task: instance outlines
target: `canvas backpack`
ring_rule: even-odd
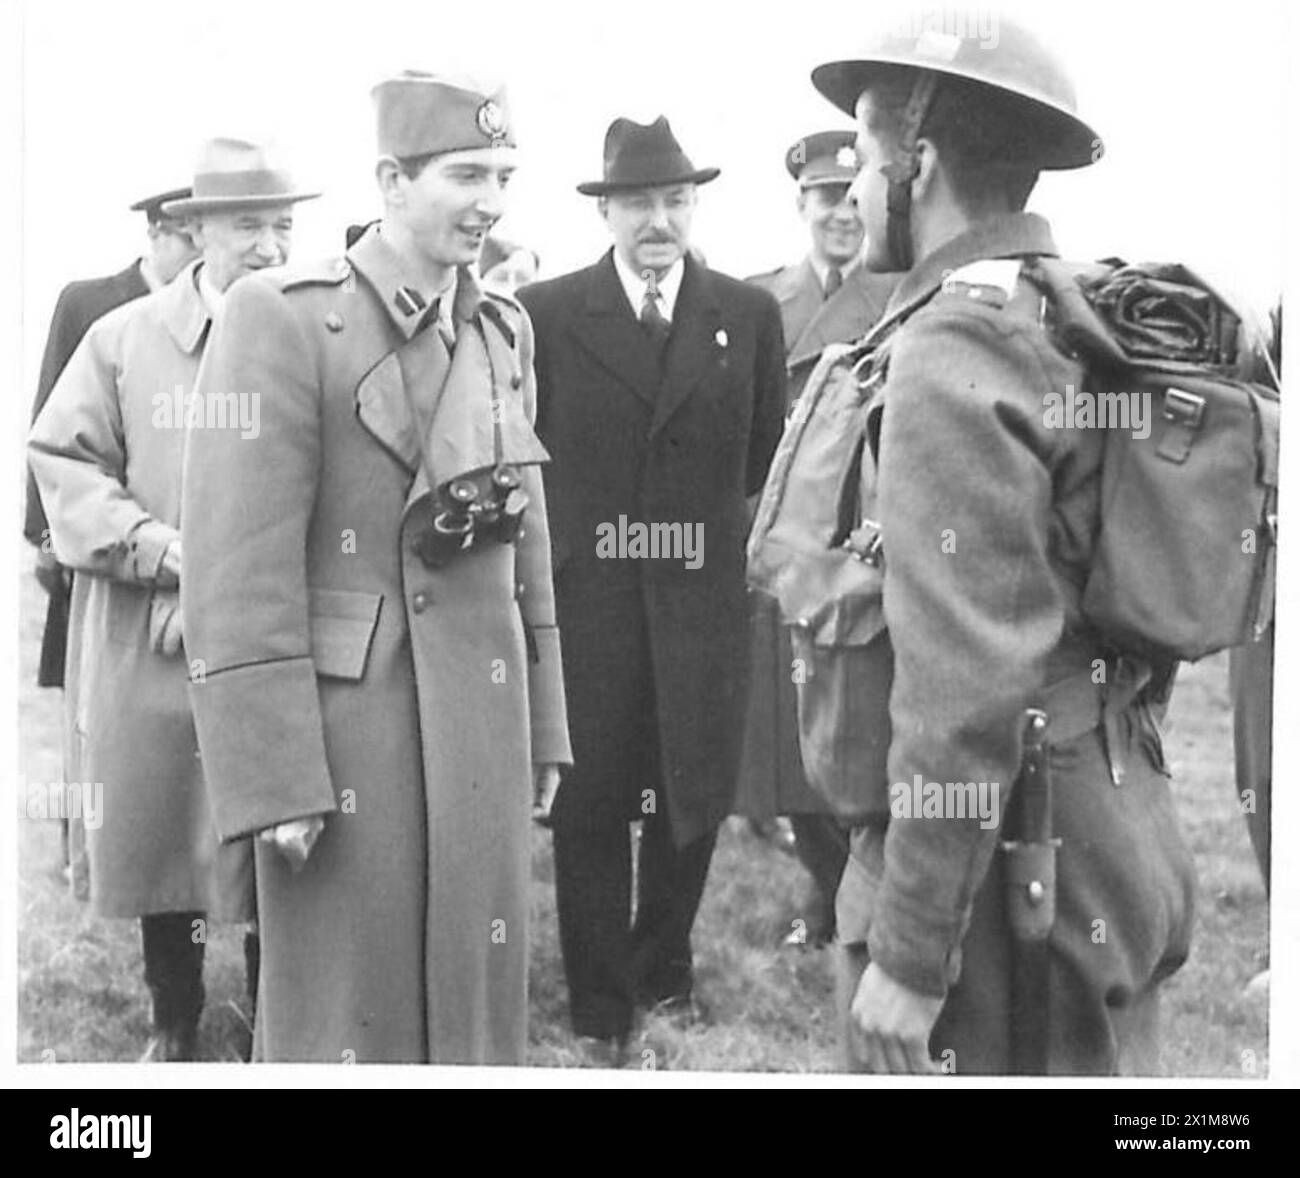
[[[1151,398],[1150,433],[1138,439],[1132,429],[1108,428],[1102,461],[1100,528],[1081,603],[1082,612],[1115,648],[1160,664],[1197,658],[1257,638],[1271,617],[1276,533],[1278,406],[1277,386],[1251,380],[1243,324],[1225,301],[1183,267],[1124,265],[1114,260],[1080,270],[1048,257],[1025,261],[1022,273],[1044,293],[1048,327],[1061,347],[1084,362],[1084,392],[1094,397],[1120,391]],[[888,813],[889,696],[893,656],[883,615],[883,554],[873,503],[860,501],[864,488],[873,488],[872,412],[885,371],[892,324],[883,322],[859,344],[827,348],[790,415],[758,507],[747,547],[750,586],[775,598],[791,639],[802,757],[807,778],[840,817],[855,823]]]

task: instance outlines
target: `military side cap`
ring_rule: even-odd
[[[853,130],[835,130],[814,133],[799,140],[787,151],[785,161],[788,172],[798,182],[801,189],[822,185],[852,183],[858,171],[858,163],[854,146],[856,135]]]
[[[379,83],[371,92],[376,105],[378,152],[401,159],[489,147],[516,146],[505,88],[500,86],[489,93],[475,88],[472,83],[454,82],[441,76],[415,71],[408,71]]]
[[[213,138],[203,145],[197,165],[191,195],[185,198],[163,202],[161,209],[167,216],[186,216],[205,212],[236,211],[273,207],[316,198],[320,193],[297,190],[291,175],[269,146],[232,138]]]
[[[129,205],[130,211],[144,212],[150,221],[156,220],[163,216],[162,207],[165,203],[189,198],[192,194],[192,189],[188,187],[183,187],[162,192],[142,198]]]
[[[643,125],[622,117],[615,119],[607,131],[604,148],[604,174],[602,180],[585,182],[577,185],[578,192],[584,195],[600,196],[615,191],[688,183],[703,184],[715,179],[721,172],[717,167],[695,168],[675,137],[666,116],[659,116],[652,124]]]

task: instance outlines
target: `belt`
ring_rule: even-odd
[[[1119,720],[1152,680],[1152,668],[1148,663],[1122,656],[1105,659],[1101,682],[1097,682],[1095,668],[1079,672],[1050,684],[1044,689],[1041,706],[1049,716],[1051,742],[1061,744],[1078,738],[1100,728],[1113,786],[1121,786],[1124,776]]]

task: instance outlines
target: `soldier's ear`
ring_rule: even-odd
[[[912,184],[912,200],[918,204],[928,196],[932,199],[939,184],[942,171],[942,164],[933,141],[923,137],[917,140],[916,151],[918,170]]]
[[[397,159],[391,156],[382,156],[376,161],[375,172],[377,185],[386,204],[399,206],[405,203],[405,194],[404,187],[401,183],[404,173]]]

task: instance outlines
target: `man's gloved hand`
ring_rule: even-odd
[[[551,812],[560,779],[560,768],[558,764],[547,763],[534,765],[534,793],[532,814],[533,820],[544,826],[550,826]]]
[[[324,827],[324,818],[320,815],[313,815],[308,817],[292,820],[262,831],[257,835],[261,840],[275,846],[285,858],[295,873],[302,870],[313,847]]]
[[[69,571],[62,565],[52,553],[38,548],[34,573],[39,583],[48,595],[64,594],[68,592],[70,581]]]
[[[183,627],[178,590],[155,590],[151,601],[149,625],[150,650],[168,657],[176,655],[181,649],[183,637]]]

